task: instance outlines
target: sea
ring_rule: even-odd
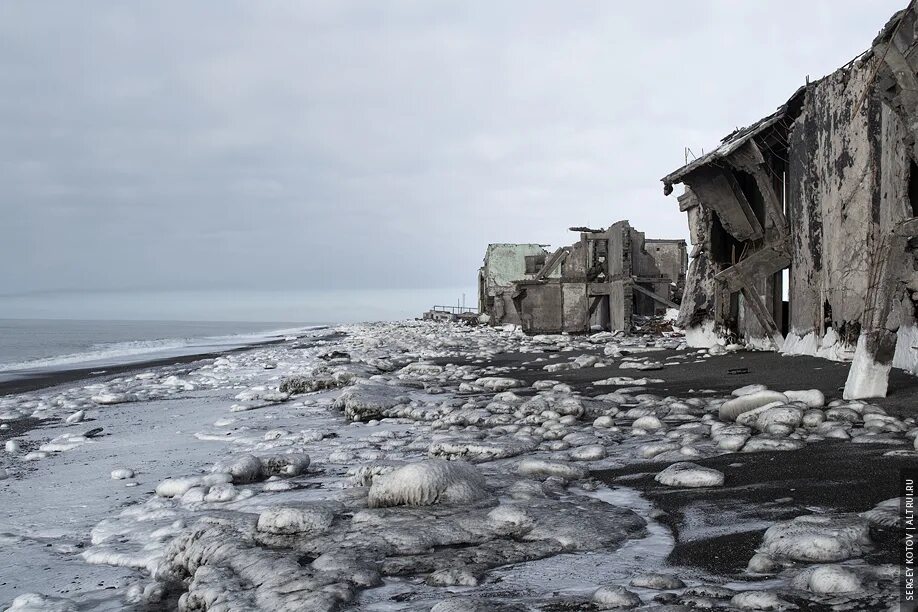
[[[130,365],[154,360],[207,354],[261,344],[297,335],[323,326],[299,322],[163,321],[29,319],[0,319],[0,381],[70,370]]]

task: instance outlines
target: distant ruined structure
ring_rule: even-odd
[[[894,366],[918,373],[918,263],[918,152],[915,145],[918,132],[918,21],[913,3],[890,19],[868,51],[828,76],[799,88],[775,113],[726,137],[718,148],[662,178],[666,195],[680,182],[686,188],[678,200],[680,210],[687,213],[693,248],[678,321],[692,346],[708,346],[723,338],[793,354],[808,354],[853,361],[845,393],[846,399],[885,396],[889,369]]]
[[[633,315],[660,315],[668,308],[676,308],[685,278],[687,248],[684,240],[645,240],[643,233],[633,229],[627,221],[620,221],[605,229],[570,228],[580,233],[580,239],[572,245],[560,248],[550,254],[539,244],[489,244],[479,276],[479,308],[492,325],[519,324],[526,333],[585,333],[593,329],[630,331]]]

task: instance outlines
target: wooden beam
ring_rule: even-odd
[[[724,283],[731,292],[739,292],[749,279],[766,278],[788,267],[792,260],[786,241],[775,243],[767,245],[735,264],[716,274],[714,279]]]
[[[649,297],[671,308],[679,308],[679,306],[673,302],[667,299],[662,297],[655,293],[636,283],[632,284],[632,289]]]
[[[591,302],[589,306],[589,315],[592,316],[597,308],[600,304],[604,297],[605,296],[595,296]]]
[[[893,234],[897,236],[909,238],[918,236],[918,217],[912,217],[896,225],[893,230]]]
[[[560,247],[553,253],[543,265],[543,266],[535,278],[535,280],[541,280],[548,276],[567,256],[569,253],[568,247]]]
[[[784,340],[776,324],[757,291],[748,281],[742,285],[742,294],[746,302],[772,341],[776,349],[780,351]]]

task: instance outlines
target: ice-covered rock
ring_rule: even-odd
[[[258,458],[249,454],[240,456],[219,462],[212,467],[211,471],[215,473],[227,473],[231,475],[233,483],[251,483],[262,479],[262,463]]]
[[[520,462],[518,469],[520,475],[539,478],[546,478],[553,477],[568,481],[578,480],[585,478],[587,474],[587,470],[580,466],[558,461],[554,461],[530,458]]]
[[[5,612],[77,612],[78,608],[76,604],[69,600],[61,598],[47,596],[36,593],[28,593],[17,596]]]
[[[759,407],[775,402],[779,402],[783,404],[788,403],[788,398],[783,394],[775,391],[763,390],[748,393],[727,401],[722,404],[719,409],[719,418],[723,421],[735,421],[739,415]]]
[[[850,515],[805,515],[773,525],[765,532],[759,552],[765,553],[774,558],[813,563],[830,563],[861,556],[871,545],[868,521],[860,516]]]
[[[747,571],[754,573],[769,574],[773,573],[778,569],[779,565],[771,556],[763,553],[755,553],[750,559],[747,565]]]
[[[901,504],[901,498],[897,497],[882,501],[876,505],[873,509],[860,513],[860,516],[866,519],[872,524],[884,527],[895,527],[900,525],[902,519]]]
[[[407,465],[391,472],[374,478],[368,494],[368,503],[371,508],[403,505],[410,506],[419,506],[444,503],[451,504],[465,504],[488,498],[490,494],[483,476],[473,465],[459,461],[449,461],[433,459]]]
[[[603,610],[630,609],[641,605],[642,601],[638,595],[621,586],[602,586],[593,593],[592,602],[598,609]]]
[[[370,382],[360,384],[356,384],[345,389],[337,399],[334,406],[342,410],[349,421],[368,421],[372,419],[381,419],[390,415],[390,411],[395,407],[401,404],[406,404],[410,401],[403,388]]]
[[[765,409],[756,417],[755,427],[761,431],[777,435],[787,435],[793,432],[801,423],[803,416],[803,410],[793,405],[781,405]]]
[[[824,594],[847,593],[862,591],[863,586],[858,576],[853,572],[842,566],[833,564],[812,566],[804,569],[794,576],[790,585],[798,589]]]
[[[134,477],[134,473],[132,470],[124,468],[113,470],[110,475],[113,480],[119,480],[130,479]]]
[[[785,438],[776,438],[763,435],[759,435],[749,439],[742,448],[742,452],[781,451],[791,451],[803,448],[804,442],[795,439]]]
[[[206,475],[174,478],[169,478],[159,483],[155,490],[157,496],[170,498],[180,497],[193,487],[207,487],[222,483],[228,483],[232,482],[232,476],[227,473],[215,473]]]
[[[275,507],[267,509],[259,515],[256,527],[259,531],[274,534],[298,534],[317,535],[326,532],[334,521],[335,513],[327,504],[314,504],[306,506],[290,507]]]
[[[822,408],[825,404],[825,398],[823,393],[817,389],[811,389],[807,390],[790,390],[783,392],[790,402],[800,402],[805,404],[810,408]]]
[[[75,424],[79,423],[83,421],[85,417],[85,410],[80,410],[66,417],[65,422],[68,424]]]
[[[505,377],[482,377],[474,381],[474,384],[486,390],[496,392],[523,386],[523,384],[521,380]]]
[[[776,593],[768,591],[754,591],[745,591],[734,595],[730,601],[731,605],[741,610],[746,610],[778,612],[795,609],[798,607],[793,604],[781,599]]]
[[[643,588],[657,590],[669,590],[685,588],[685,583],[678,577],[666,574],[654,573],[644,573],[633,577],[629,583],[633,587]]]
[[[689,462],[679,462],[671,465],[655,476],[656,481],[666,486],[683,487],[701,487],[724,486],[724,474],[717,470]]]
[[[664,423],[657,417],[653,415],[647,415],[637,418],[632,424],[632,429],[651,430],[657,430],[665,427]]]
[[[733,390],[731,394],[735,397],[739,397],[748,395],[767,390],[767,386],[760,384],[750,384]]]
[[[569,452],[571,459],[577,461],[596,461],[604,459],[606,456],[606,449],[601,445],[596,444],[581,446],[573,449]]]

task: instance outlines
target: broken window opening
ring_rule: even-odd
[[[531,256],[525,256],[525,264],[526,274],[537,274],[543,267],[547,256],[541,255],[533,255]]]
[[[757,220],[762,227],[766,227],[766,212],[764,199],[753,176],[745,171],[738,170],[734,170],[733,173],[740,188],[751,208]]]
[[[724,229],[717,214],[715,212],[712,216],[711,234],[710,238],[711,246],[711,258],[714,263],[728,266],[732,266],[736,261],[742,251],[742,244]]]
[[[909,165],[908,190],[908,197],[911,209],[911,215],[914,217],[918,217],[918,167],[914,160],[910,160]]]

